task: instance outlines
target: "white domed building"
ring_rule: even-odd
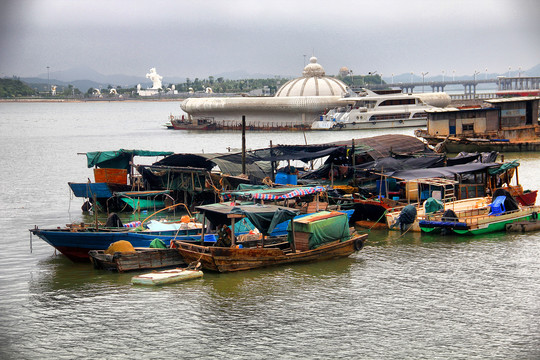
[[[354,95],[345,83],[335,78],[327,77],[324,70],[315,57],[311,57],[309,64],[304,67],[303,76],[286,82],[277,92],[274,97],[255,97],[189,98],[181,102],[181,109],[186,112],[191,119],[210,118],[219,123],[240,123],[244,114],[246,118],[246,123],[261,123],[278,125],[295,124],[302,123],[308,125],[317,120],[324,111],[339,106],[343,106],[343,102],[338,101],[348,94]]]

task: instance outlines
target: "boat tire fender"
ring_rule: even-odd
[[[362,239],[356,239],[354,243],[354,247],[356,251],[360,251],[364,246],[364,243]]]

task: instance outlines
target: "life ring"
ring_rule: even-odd
[[[360,251],[363,248],[364,244],[363,240],[361,238],[354,240],[354,247],[356,251]]]
[[[536,212],[532,212],[532,213],[531,215],[533,220],[537,220],[538,218],[538,213]]]

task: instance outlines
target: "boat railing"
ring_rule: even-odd
[[[452,221],[447,218],[443,221],[466,223],[468,226],[472,226],[474,227],[486,222],[487,219],[493,219],[494,215],[490,214],[490,206],[486,206],[480,208],[463,210],[455,212],[456,217],[457,221]],[[444,216],[443,213],[437,212],[439,213],[434,213],[423,216],[421,220],[438,221],[442,221]],[[523,212],[523,209],[515,209],[517,210],[512,210],[496,215],[498,217],[502,216],[503,217]],[[531,209],[531,213],[533,212]]]

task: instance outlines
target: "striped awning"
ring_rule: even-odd
[[[287,193],[283,194],[277,194],[267,193],[261,192],[253,194],[253,199],[270,200],[277,200],[288,199],[317,193],[326,191],[325,187],[321,186],[316,186],[314,187],[309,187],[297,188]]]

